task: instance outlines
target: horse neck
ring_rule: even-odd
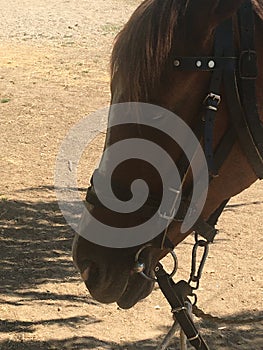
[[[263,44],[262,46],[263,38],[263,3],[257,1],[258,7],[257,5],[256,9],[258,16],[256,16],[256,32],[255,39],[257,55],[258,64],[259,70],[258,68],[257,90],[257,96],[258,108],[261,121],[263,122],[263,68],[262,70],[263,64]]]

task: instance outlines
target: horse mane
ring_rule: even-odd
[[[185,13],[190,0],[145,0],[135,11],[130,19],[116,38],[112,53],[111,64],[111,68],[112,90],[116,93],[116,89],[121,85],[123,97],[124,101],[130,101],[147,100],[150,90],[161,78],[162,71],[166,60],[171,50],[175,28],[178,22],[179,15]]]

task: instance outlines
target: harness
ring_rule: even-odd
[[[213,71],[210,83],[210,91],[204,102],[207,109],[204,120],[204,149],[211,177],[216,176],[224,160],[230,151],[237,138],[252,168],[259,179],[263,179],[263,127],[258,114],[256,94],[257,62],[254,39],[255,24],[252,3],[248,0],[243,3],[238,11],[238,24],[240,39],[240,56],[235,56],[235,50],[232,18],[224,22],[217,28],[215,36],[214,57],[176,57],[174,61],[174,69],[178,70]],[[193,291],[198,288],[204,263],[208,252],[208,245],[211,241],[204,235],[205,240],[198,240],[196,230],[196,243],[193,249],[192,260],[192,271],[188,282],[180,281],[175,284],[159,262],[155,272],[159,286],[172,308],[172,313],[184,332],[188,340],[195,349],[208,350],[206,343],[195,327],[186,306],[189,296],[194,295]],[[221,100],[220,92],[222,83],[224,84],[231,123],[230,127],[223,137],[216,151],[213,150],[213,137],[215,117]],[[205,248],[199,269],[195,274],[196,251],[200,246]],[[228,201],[226,201],[211,216],[209,220],[213,226],[219,217]],[[191,282],[196,282],[196,286],[192,287]],[[171,331],[170,339],[173,333]]]
[[[226,20],[216,29],[214,45],[214,56],[208,57],[175,57],[173,62],[174,70],[179,71],[206,71],[211,72],[209,92],[204,100],[205,112],[202,125],[198,125],[194,131],[199,140],[203,138],[204,148],[211,180],[218,175],[218,172],[237,139],[253,170],[259,179],[263,179],[263,128],[257,108],[256,89],[257,67],[257,59],[254,40],[255,25],[253,8],[250,0],[245,0],[237,12],[240,44],[240,53],[236,55],[233,26],[233,18]],[[214,226],[228,201],[226,199],[210,217],[207,221],[199,218],[193,228],[196,240],[192,255],[192,271],[188,281],[173,282],[172,277],[175,273],[177,264],[175,255],[173,251],[174,246],[167,237],[165,231],[161,241],[161,248],[169,250],[173,255],[175,267],[171,275],[167,274],[162,265],[158,263],[155,270],[156,278],[162,292],[171,306],[174,317],[179,324],[191,345],[197,350],[208,350],[208,347],[196,328],[186,306],[189,301],[189,296],[195,296],[194,292],[198,287],[208,250],[209,243],[213,242],[217,231]],[[221,89],[223,84],[224,86],[230,119],[230,125],[215,150],[213,149],[214,127],[215,119],[221,99]],[[162,213],[162,217],[167,219],[167,229],[171,221],[182,221],[188,207],[190,192],[187,196],[183,197],[181,206],[174,217],[173,208],[168,212],[172,214]],[[140,255],[143,250],[149,248],[149,243],[138,250],[135,259],[134,271],[139,273],[144,277],[150,279],[144,272],[144,264],[140,260]],[[94,206],[102,206],[92,184],[87,193],[86,201]],[[149,198],[143,209],[146,218],[155,212],[157,204],[155,198]],[[188,172],[189,163],[182,155],[178,166],[183,176]],[[196,272],[196,254],[198,249],[203,249],[203,255],[200,266]],[[120,188],[116,185],[117,192],[123,193],[124,189]],[[198,239],[200,234],[203,239]]]

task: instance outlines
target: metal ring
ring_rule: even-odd
[[[169,275],[169,278],[172,278],[175,274],[177,270],[178,266],[178,262],[177,257],[174,251],[172,251],[168,252],[172,255],[174,263],[174,267],[172,271]],[[141,253],[147,248],[152,247],[151,243],[146,245],[142,246],[137,252],[135,256],[135,264],[140,263],[139,258]],[[158,278],[149,276],[146,274],[145,274],[144,270],[142,271],[136,273],[138,273],[147,280],[156,282]],[[144,268],[145,270],[145,267]]]
[[[135,262],[136,264],[139,260],[139,257],[142,252],[143,252],[143,250],[147,249],[147,248],[152,246],[151,244],[147,244],[143,246],[137,251],[137,252],[135,256]]]
[[[172,271],[169,275],[169,278],[171,278],[176,274],[178,267],[178,260],[176,255],[174,251],[171,251],[170,254],[172,255],[174,262],[174,267]]]

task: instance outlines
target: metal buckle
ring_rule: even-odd
[[[187,307],[185,306],[180,306],[182,307],[174,308],[170,311],[173,313],[178,313],[185,310],[186,311],[187,311]]]
[[[241,79],[252,79],[252,80],[256,79],[258,74],[257,67],[257,54],[255,50],[250,50],[250,49],[241,52],[239,60],[239,74]]]
[[[203,102],[204,105],[206,105],[206,108],[211,110],[216,111],[219,109],[217,108],[221,102],[221,96],[212,92],[206,96],[206,97]],[[209,104],[208,105],[209,99],[213,99],[211,100],[215,103],[213,105]]]
[[[181,192],[181,190],[175,189],[171,187],[168,189],[173,193],[175,193],[175,197],[173,202],[171,206],[172,208],[169,215],[165,210],[162,214],[161,209],[158,210],[159,217],[168,221],[172,221],[174,218],[176,213],[175,206],[179,196]]]
[[[158,210],[159,217],[168,221],[170,221],[174,219],[176,213],[175,209],[173,209],[170,214],[170,215],[165,212],[163,213],[162,214],[160,210]]]

